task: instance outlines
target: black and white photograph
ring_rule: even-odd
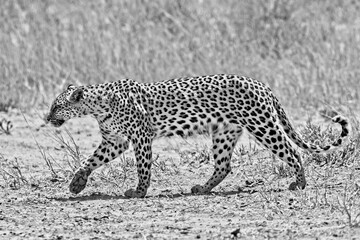
[[[142,240],[173,239],[360,239],[360,1],[352,0],[6,0],[0,0],[0,239],[9,240],[22,239],[77,240],[138,239]]]

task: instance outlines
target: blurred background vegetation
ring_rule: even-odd
[[[48,106],[56,95],[70,83],[87,84],[111,81],[123,78],[130,78],[143,82],[151,82],[184,76],[223,73],[230,73],[249,76],[262,81],[271,86],[284,105],[289,108],[315,109],[327,103],[334,105],[346,105],[356,108],[360,92],[360,1],[352,0],[240,0],[179,0],[175,1],[155,0],[60,0],[1,0],[0,12],[0,109],[11,107],[31,107]]]

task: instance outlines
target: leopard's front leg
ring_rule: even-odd
[[[76,194],[80,193],[85,187],[90,173],[104,164],[109,162],[113,160],[129,148],[129,142],[121,138],[116,138],[111,140],[103,138],[103,140],[93,154],[89,158],[82,162],[80,167],[77,170],[69,186],[70,192]]]
[[[141,136],[135,139],[132,139],[132,143],[134,148],[136,160],[137,170],[139,180],[138,185],[136,189],[130,189],[125,192],[125,196],[132,198],[141,198],[145,196],[150,185],[151,172],[152,158],[152,138],[147,136]]]

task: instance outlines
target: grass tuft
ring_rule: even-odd
[[[74,174],[75,170],[79,168],[82,160],[84,160],[84,156],[80,153],[80,148],[78,144],[76,142],[69,130],[65,129],[66,134],[66,138],[60,133],[62,132],[57,132],[55,131],[51,136],[55,142],[59,145],[59,149],[63,150],[65,154],[66,163]]]
[[[4,118],[0,121],[0,134],[3,133],[7,135],[10,135],[11,134],[11,130],[13,127],[13,125],[11,121]]]
[[[5,187],[8,187],[13,190],[17,190],[21,188],[23,185],[27,185],[29,183],[27,178],[24,175],[21,168],[17,158],[13,158],[15,159],[11,161],[9,160],[4,158],[4,156],[0,154],[0,174],[2,177],[5,183]]]

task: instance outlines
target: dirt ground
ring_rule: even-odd
[[[133,163],[133,153],[130,149],[122,158],[111,163],[94,173],[86,189],[78,195],[69,194],[68,187],[72,172],[68,162],[70,158],[66,148],[54,140],[55,134],[61,134],[66,138],[65,128],[69,130],[84,156],[91,154],[100,142],[100,138],[96,121],[90,118],[71,120],[63,127],[57,130],[44,124],[41,112],[23,115],[18,111],[14,110],[7,113],[1,113],[0,118],[11,120],[14,126],[10,135],[0,134],[0,158],[2,170],[0,177],[0,239],[211,239],[360,239],[359,175],[360,164],[356,162],[347,166],[323,166],[312,164],[305,159],[308,187],[302,191],[287,191],[292,178],[281,172],[282,164],[245,134],[240,141],[234,155],[232,172],[221,185],[208,195],[190,195],[191,186],[204,183],[212,174],[212,160],[209,156],[210,140],[202,136],[191,139],[159,139],[154,144],[154,163],[152,184],[145,199],[126,199],[123,194],[129,187],[135,187],[137,180]],[[54,168],[59,176],[54,176],[49,169],[40,150],[54,162]],[[21,171],[23,178],[14,173]],[[19,165],[14,165],[16,159]]]

